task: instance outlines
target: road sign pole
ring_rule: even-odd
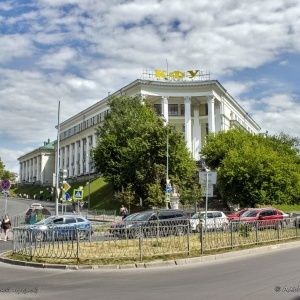
[[[5,216],[7,213],[7,193],[5,193]]]

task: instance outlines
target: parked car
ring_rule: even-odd
[[[216,230],[214,229],[222,230],[226,230],[228,226],[229,222],[226,215],[221,211],[210,211],[204,212],[206,211],[201,211],[200,213],[198,212],[193,215],[190,220],[191,230],[196,232],[200,232],[200,222],[202,223],[204,227],[208,230]]]
[[[110,233],[117,236],[119,235],[118,230],[116,228],[118,224],[119,228],[121,224],[125,222],[129,222],[133,220],[134,220],[135,217],[139,214],[141,213],[139,212],[135,212],[137,213],[133,213],[129,215],[125,218],[123,220],[117,221],[111,224],[111,226]]]
[[[280,210],[278,210],[281,215],[282,215],[284,222],[286,226],[290,224],[290,215]]]
[[[228,214],[226,215],[228,220],[230,221],[239,219],[243,213],[247,211],[250,208],[244,208],[234,213]]]
[[[42,204],[40,203],[32,203],[30,207],[33,208],[41,208],[42,206]]]
[[[26,211],[25,216],[25,223],[28,224],[32,223],[33,224],[42,220],[50,216],[51,216],[51,214],[48,209],[45,208],[41,206],[39,207],[31,207]],[[33,217],[32,214],[34,208],[35,215]]]
[[[182,235],[188,232],[189,228],[189,218],[187,214],[182,210],[170,209],[163,209],[158,211],[152,210],[142,212],[131,221],[129,222],[122,222],[116,225],[116,227],[119,231],[119,236],[129,238],[135,238],[151,236],[155,236]]]
[[[84,239],[93,233],[92,228],[89,221],[86,217],[78,215],[62,215],[58,216],[51,216],[43,220],[38,222],[33,225],[28,226],[32,231],[32,236],[33,240],[38,241],[42,241],[56,239],[76,239],[77,235],[77,229],[79,229],[78,233],[80,239]]]
[[[243,222],[249,222],[253,228],[257,225],[254,221],[258,221],[257,223],[258,228],[262,229],[270,227],[275,228],[281,228],[286,225],[283,219],[283,215],[280,212],[280,211],[275,208],[259,208],[255,209],[250,209],[245,212],[241,215],[240,221]]]

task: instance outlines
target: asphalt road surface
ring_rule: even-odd
[[[33,268],[0,263],[0,299],[60,299],[69,300],[86,299],[91,300],[95,299],[108,300],[120,299],[125,300],[160,300],[205,299],[209,300],[220,299],[224,300],[229,299],[270,299],[274,300],[281,299],[300,300],[300,247],[293,247],[288,249],[273,251],[261,254],[253,254],[245,256],[190,265],[142,269],[103,270],[99,269],[91,270],[62,270]],[[12,249],[12,242],[6,242],[0,241],[0,253]],[[16,206],[23,210],[23,206],[19,204]]]
[[[153,300],[212,299],[272,299],[276,300],[289,299],[295,300],[300,298],[300,277],[299,246],[288,249],[278,250],[262,254],[252,254],[247,256],[191,265],[143,269],[103,270],[99,269],[91,270],[65,270],[45,269],[17,266],[0,263],[0,299],[62,299],[66,300],[73,299],[93,299],[110,300],[114,299],[131,300]],[[2,252],[3,241],[0,245],[0,252]]]

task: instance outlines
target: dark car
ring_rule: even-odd
[[[25,216],[25,223],[28,224],[33,224],[42,220],[50,216],[51,216],[51,214],[48,209],[47,209],[43,207],[31,207],[26,211]],[[34,214],[32,214],[32,213],[34,209]]]
[[[78,234],[80,239],[84,239],[93,233],[92,228],[89,221],[86,217],[78,215],[61,215],[59,216],[52,216],[45,219],[34,224],[35,225],[28,225],[32,232],[32,236],[33,240],[37,241],[41,241],[57,239],[76,239]]]
[[[118,231],[117,226],[120,227],[122,223],[123,224],[129,222],[130,222],[136,218],[139,213],[140,215],[140,212],[135,212],[137,213],[133,213],[129,215],[122,220],[121,221],[117,221],[111,224],[110,233],[116,236],[120,235],[119,234],[119,229]]]
[[[120,223],[115,227],[119,230],[121,237],[134,238],[153,236],[183,235],[189,231],[189,218],[187,214],[182,210],[170,209],[163,209],[158,211],[152,210],[142,212],[137,216],[130,222]]]

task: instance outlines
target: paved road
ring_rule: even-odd
[[[7,290],[3,299],[62,299],[66,300],[87,299],[91,300],[95,299],[108,300],[116,299],[129,300],[177,300],[187,299],[192,300],[207,299],[211,300],[218,299],[226,300],[245,299],[266,299],[279,300],[288,299],[293,300],[300,299],[300,279],[299,246],[288,249],[274,251],[262,254],[255,254],[242,257],[190,265],[148,269],[100,270],[66,270],[44,269],[14,266],[0,263],[0,291]],[[27,289],[27,294],[16,294],[16,290],[20,291],[20,289]]]

